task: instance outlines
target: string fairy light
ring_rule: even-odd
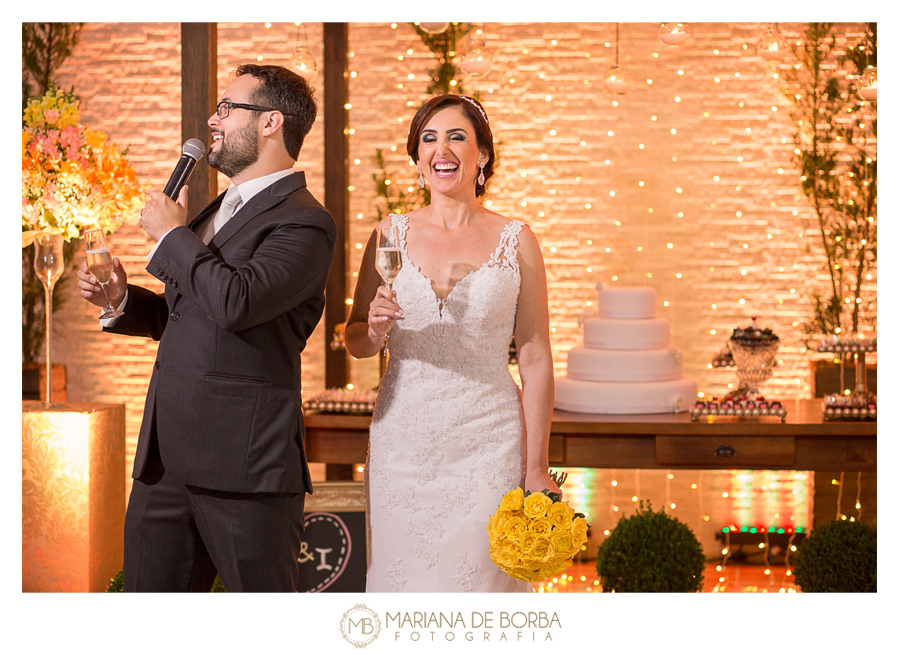
[[[635,494],[632,499],[635,504],[635,511],[639,510],[640,492],[640,469],[635,469]]]
[[[836,505],[836,520],[839,520],[844,517],[841,513],[841,502],[843,491],[844,473],[843,470],[840,474],[840,478],[839,481],[832,480],[832,484],[836,484],[838,487],[838,491]]]

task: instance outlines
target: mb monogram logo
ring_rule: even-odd
[[[381,629],[381,621],[375,612],[363,604],[358,604],[343,614],[340,624],[340,628],[344,639],[358,648],[363,648],[375,640]]]

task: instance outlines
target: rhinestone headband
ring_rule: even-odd
[[[459,95],[460,97],[468,102],[478,109],[478,110],[484,119],[486,123],[489,123],[487,116],[483,108],[473,99],[466,96]]]

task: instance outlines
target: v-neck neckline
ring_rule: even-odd
[[[422,272],[420,268],[409,256],[407,246],[407,235],[410,223],[409,216],[398,212],[398,216],[402,217],[406,220],[406,224],[401,241],[401,247],[404,260],[403,267],[410,265],[427,282],[435,300],[442,312],[444,306],[460,284],[468,278],[490,266],[491,263],[496,260],[503,246],[503,238],[510,226],[514,224],[515,220],[511,220],[504,225],[500,233],[499,243],[486,262],[479,267],[472,270],[454,283],[445,297],[441,298],[435,289],[433,280]]]

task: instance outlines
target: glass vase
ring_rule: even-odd
[[[46,390],[45,407],[52,407],[51,357],[52,293],[54,286],[61,276],[64,270],[63,239],[62,235],[58,233],[43,232],[34,241],[35,254],[34,267],[37,277],[45,288],[45,321],[46,375],[45,382]]]

